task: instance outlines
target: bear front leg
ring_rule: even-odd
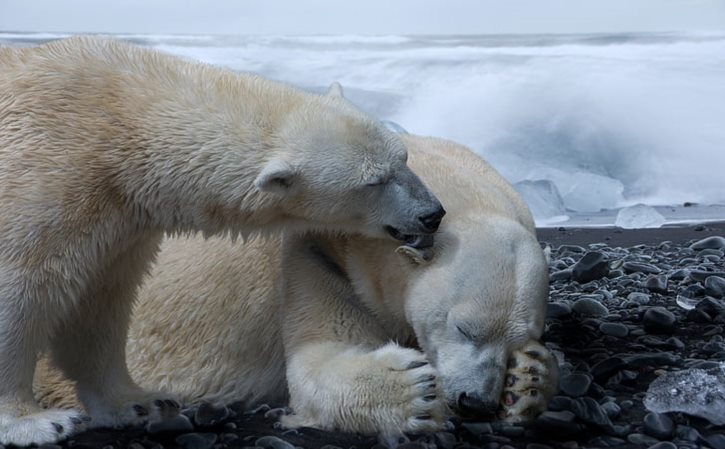
[[[125,349],[131,310],[135,293],[134,289],[145,270],[145,265],[137,260],[151,260],[145,255],[154,249],[154,244],[130,250],[120,256],[109,270],[110,275],[98,283],[99,287],[90,292],[82,299],[74,314],[56,331],[51,340],[51,355],[53,364],[62,370],[65,375],[76,383],[78,400],[82,403],[91,418],[90,427],[115,427],[140,424],[149,421],[156,421],[177,415],[181,406],[173,396],[159,392],[148,392],[139,387],[132,379],[127,367]]]
[[[303,238],[289,241],[283,263],[284,290],[281,321],[285,347],[290,404],[295,414],[284,418],[282,424],[289,427],[306,426],[372,434],[377,433],[392,435],[402,432],[423,432],[441,429],[445,421],[445,406],[438,390],[435,371],[430,365],[422,352],[391,343],[391,326],[405,330],[406,323],[385,324],[362,304],[342,266],[343,255],[339,253],[340,240]]]
[[[320,342],[302,346],[288,359],[288,382],[290,394],[290,404],[295,414],[284,417],[281,423],[288,428],[304,426],[371,434],[395,435],[402,432],[409,433],[431,432],[443,429],[446,417],[446,408],[439,394],[435,369],[430,366],[422,352],[390,343],[375,350],[331,342]]]
[[[25,446],[35,444],[55,443],[83,429],[84,417],[79,410],[42,409],[33,399],[32,384],[37,354],[46,341],[46,330],[53,323],[43,322],[40,317],[51,313],[52,302],[25,297],[5,291],[0,302],[0,445]],[[1,287],[7,290],[11,285],[22,285],[22,281],[14,282],[9,281]]]

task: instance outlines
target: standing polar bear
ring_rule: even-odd
[[[322,229],[363,233],[372,236],[434,233],[444,212],[440,204],[406,165],[407,150],[398,137],[336,95],[314,96],[264,79],[178,59],[113,40],[80,37],[24,49],[0,49],[0,444],[23,445],[58,441],[84,426],[81,413],[73,410],[41,409],[33,399],[32,382],[38,351],[48,348],[54,361],[77,386],[78,395],[95,427],[130,424],[172,413],[179,406],[168,395],[141,390],[127,372],[124,350],[131,306],[138,285],[154,259],[164,232],[245,233],[260,231]]]
[[[410,152],[410,164],[445,204],[449,212],[431,247],[411,247],[373,238],[324,236],[316,234],[233,243],[228,239],[173,238],[163,241],[157,264],[140,292],[127,346],[132,376],[144,387],[173,391],[188,403],[248,401],[289,402],[295,413],[283,419],[286,426],[306,426],[366,433],[434,430],[442,427],[448,406],[479,414],[498,410],[506,420],[524,420],[543,410],[556,388],[556,366],[550,352],[540,344],[548,292],[548,265],[537,241],[530,213],[512,188],[492,168],[463,147],[446,141],[403,135]],[[42,402],[66,406],[72,403],[72,390],[56,377],[40,377],[37,390]]]

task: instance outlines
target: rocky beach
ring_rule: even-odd
[[[272,449],[316,448],[380,448],[397,444],[400,449],[453,449],[471,447],[491,449],[604,448],[696,449],[701,448],[725,449],[725,222],[655,229],[577,228],[540,228],[539,241],[551,248],[549,309],[545,337],[546,345],[556,353],[560,366],[560,392],[549,404],[549,410],[528,425],[518,426],[479,420],[454,420],[448,430],[432,435],[410,435],[397,441],[310,429],[284,430],[277,425],[278,418],[289,411],[281,404],[233,404],[219,408],[208,406],[183,410],[181,415],[169,421],[140,428],[89,430],[51,448],[214,449],[258,447]]]

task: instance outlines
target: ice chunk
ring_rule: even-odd
[[[589,171],[579,170],[564,170],[548,167],[539,167],[535,170],[536,178],[551,180],[556,186],[561,194],[565,208],[571,210],[579,212],[598,212],[619,207],[624,200],[623,196],[624,186],[619,180],[597,174]],[[530,180],[534,177],[531,171],[528,176]]]
[[[641,204],[623,208],[619,210],[615,222],[615,226],[626,229],[645,228],[660,228],[665,222],[665,217],[656,210],[655,208]]]
[[[706,369],[689,369],[664,374],[652,382],[649,387],[644,400],[644,404],[647,409],[655,413],[680,412],[704,418],[716,425],[725,425],[725,362],[721,362],[717,367]]]
[[[562,221],[566,220],[564,204],[561,196],[556,186],[552,181],[546,180],[526,180],[514,184],[514,187],[528,205],[537,222],[551,222],[558,218]]]
[[[686,310],[690,310],[695,309],[697,305],[700,301],[700,299],[688,298],[682,295],[678,295],[676,299],[676,303],[681,307]]]

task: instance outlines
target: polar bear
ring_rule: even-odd
[[[144,387],[173,391],[188,403],[273,402],[288,401],[295,413],[283,419],[287,427],[306,426],[355,432],[388,434],[436,430],[442,427],[449,409],[478,414],[495,412],[508,421],[526,420],[543,410],[556,389],[557,367],[551,354],[541,343],[548,290],[547,262],[536,238],[531,215],[517,194],[491,167],[462,146],[443,140],[403,135],[410,152],[410,164],[445,204],[449,212],[431,246],[420,244],[413,247],[375,238],[328,236],[317,233],[233,243],[227,239],[173,238],[163,241],[157,264],[140,292],[127,346],[132,376]],[[47,374],[39,379],[37,391],[43,404],[73,405],[72,391],[62,381]]]
[[[77,384],[78,394],[94,426],[113,426],[155,419],[178,408],[169,395],[141,390],[128,374],[124,353],[129,315],[136,288],[154,258],[164,233],[244,234],[319,229],[398,237],[435,232],[444,212],[439,202],[406,165],[407,151],[401,140],[377,121],[365,115],[337,95],[311,95],[282,84],[176,58],[109,39],[77,37],[32,48],[0,49],[0,301],[0,444],[23,445],[58,441],[84,426],[79,411],[40,409],[33,399],[32,380],[38,351],[48,347],[56,364]]]

